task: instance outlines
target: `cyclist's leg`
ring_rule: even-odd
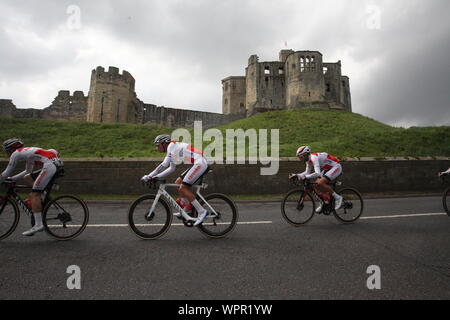
[[[318,183],[320,189],[330,193],[336,201],[336,205],[335,208],[336,210],[341,206],[342,202],[342,197],[335,192],[332,187],[329,183],[337,179],[342,173],[342,168],[340,164],[338,164],[335,166],[327,171],[321,179],[320,184]]]
[[[53,164],[49,164],[43,166],[42,170],[34,183],[30,198],[32,205],[32,210],[35,220],[35,226],[29,230],[23,233],[23,235],[30,236],[37,232],[42,231],[44,227],[42,221],[42,193],[45,189],[52,179],[56,172],[56,168]]]
[[[203,208],[195,197],[191,189],[192,185],[196,183],[207,171],[208,167],[206,160],[202,159],[202,160],[194,164],[190,170],[186,174],[183,179],[182,184],[179,189],[180,195],[188,199],[195,208],[199,215],[199,219],[194,225],[200,224],[208,214],[208,211]]]

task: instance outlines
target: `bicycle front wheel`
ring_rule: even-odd
[[[450,215],[450,187],[444,191],[443,198],[443,205],[444,209],[449,217]]]
[[[301,189],[294,189],[286,194],[282,202],[281,206],[281,210],[283,218],[289,223],[295,226],[300,226],[305,224],[313,218],[315,210],[315,203],[313,199],[309,193]]]
[[[207,204],[202,201],[200,203],[210,214],[203,223],[198,226],[198,229],[207,236],[213,238],[221,238],[227,235],[233,231],[237,223],[238,217],[238,211],[233,201],[223,194],[212,194],[205,197]],[[215,217],[209,205],[213,208],[217,215]]]
[[[343,197],[343,202],[341,208],[337,210],[333,210],[333,213],[336,218],[337,219],[342,222],[347,223],[355,222],[361,215],[364,209],[364,205],[362,197],[360,193],[356,189],[350,188],[346,188],[337,192],[337,193]]]
[[[10,199],[0,198],[0,241],[6,238],[13,233],[17,226],[19,221],[20,216],[19,214],[19,210],[16,203]]]
[[[166,233],[170,227],[173,218],[168,205],[164,200],[160,198],[153,211],[154,212],[150,212],[155,200],[155,195],[144,195],[133,202],[128,213],[128,220],[131,230],[140,238],[147,240],[157,239]]]
[[[58,240],[64,241],[73,239],[81,234],[87,226],[89,218],[89,211],[87,205],[80,199],[75,196],[69,195],[63,195],[51,200],[46,206],[43,212],[43,223],[46,231],[49,235]]]

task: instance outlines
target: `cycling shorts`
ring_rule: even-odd
[[[35,181],[32,190],[34,192],[43,192],[55,175],[57,171],[57,167],[52,163],[46,163],[40,171],[40,172]]]
[[[342,173],[342,167],[340,164],[336,164],[335,166],[324,172],[323,177],[327,178],[330,182],[336,180]]]
[[[188,186],[192,186],[193,185],[208,172],[209,167],[207,162],[204,158],[199,161],[195,163],[192,167],[188,169],[179,176],[183,179],[183,184]]]

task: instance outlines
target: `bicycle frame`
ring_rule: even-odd
[[[195,221],[198,219],[192,217],[186,213],[184,209],[180,207],[170,194],[166,191],[166,187],[179,187],[181,184],[161,184],[159,187],[158,192],[155,198],[155,200],[148,214],[149,217],[155,209],[156,205],[161,197],[168,201],[170,206],[181,213],[182,217],[187,221]],[[200,189],[208,187],[205,183],[201,185],[195,185],[192,187],[196,189],[195,194],[206,204],[209,209],[209,214],[207,218],[213,218],[218,216],[217,212],[214,210],[200,193]]]
[[[27,215],[27,216],[31,218],[31,217],[33,214],[33,213],[15,190],[15,188],[21,189],[25,189],[30,187],[24,186],[17,186],[13,187],[11,186],[7,192],[6,198],[10,198],[14,199],[19,206]]]

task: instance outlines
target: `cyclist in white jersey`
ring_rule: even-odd
[[[152,172],[142,177],[140,181],[147,182],[153,179],[162,179],[175,171],[177,165],[183,163],[192,164],[192,167],[184,172],[175,182],[175,184],[180,184],[179,190],[179,194],[194,206],[198,213],[198,218],[194,225],[195,226],[201,224],[208,215],[208,211],[202,207],[191,190],[192,185],[198,181],[208,170],[208,163],[202,152],[197,150],[188,144],[186,143],[172,142],[169,135],[159,135],[154,141],[159,152],[166,152],[167,154],[163,162]],[[175,215],[179,216],[181,214],[177,213]]]
[[[3,147],[5,152],[10,159],[8,166],[0,175],[0,183],[4,182],[7,179],[14,181],[24,178],[28,175],[33,173],[33,169],[37,166],[42,166],[41,171],[34,182],[32,187],[32,191],[30,195],[30,199],[32,204],[32,210],[35,220],[35,225],[29,230],[22,234],[26,236],[31,236],[38,232],[43,231],[41,194],[47,186],[62,164],[56,154],[48,150],[34,147],[25,148],[23,142],[15,137],[4,142]],[[23,172],[11,177],[12,174],[19,161],[26,161],[26,168]]]
[[[324,152],[322,153],[311,153],[311,148],[308,146],[303,146],[298,149],[296,154],[300,161],[306,161],[306,169],[303,173],[290,175],[290,179],[294,176],[301,180],[308,179],[317,179],[316,181],[317,185],[316,190],[320,191],[325,194],[332,194],[335,200],[335,210],[338,210],[342,205],[343,198],[333,190],[329,183],[337,179],[342,173],[342,167],[340,164],[338,159]],[[316,210],[319,214],[322,210],[322,202]]]

